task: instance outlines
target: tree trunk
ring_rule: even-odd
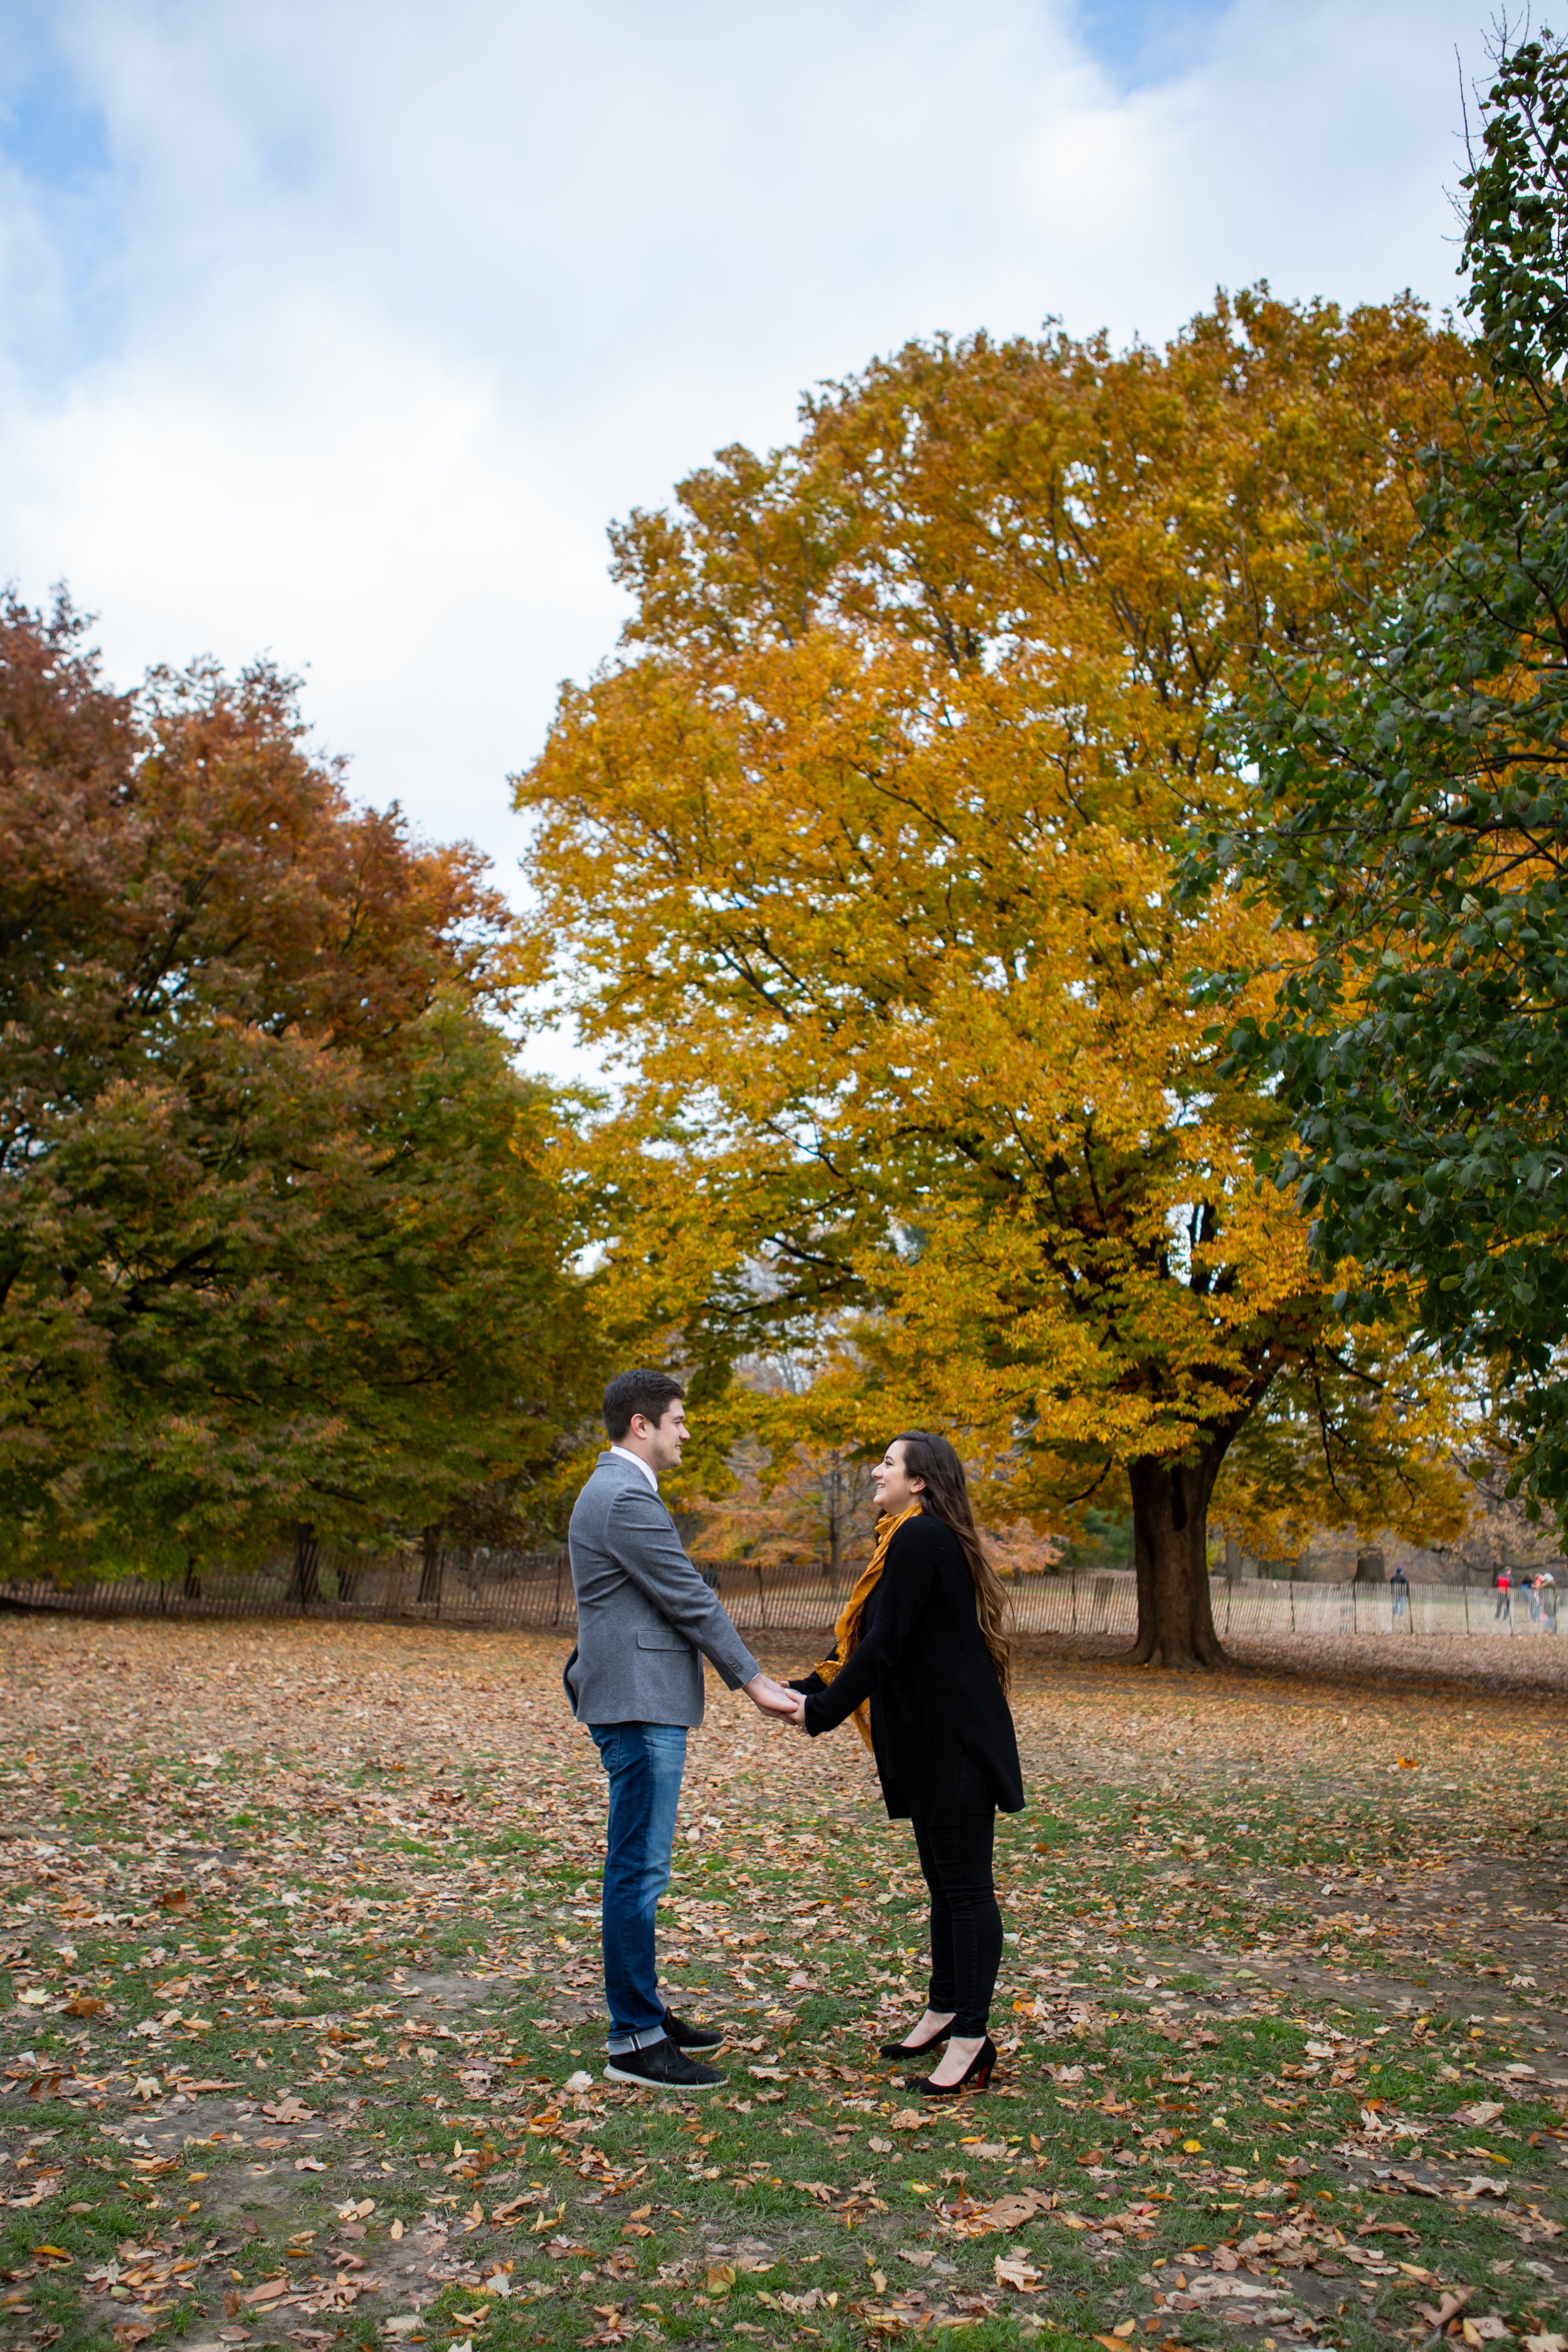
[[[829,1543],[825,1572],[830,1584],[830,1591],[836,1602],[838,1597],[840,1583],[841,1528],[836,1507],[829,1522]]]
[[[1127,1661],[1173,1668],[1217,1668],[1229,1663],[1213,1624],[1206,1553],[1208,1502],[1226,1445],[1218,1443],[1195,1463],[1171,1465],[1151,1458],[1129,1465],[1139,1612],[1138,1636]]]
[[[828,1479],[828,1556],[826,1569],[832,1596],[837,1602],[840,1585],[842,1541],[842,1469],[837,1455],[833,1460]]]
[[[296,1525],[294,1562],[289,1598],[306,1608],[319,1597],[319,1543],[313,1523],[300,1523]]]
[[[202,1586],[197,1559],[193,1555],[188,1557],[183,1588],[185,1597],[195,1599],[201,1597]]]
[[[441,1591],[442,1557],[439,1542],[439,1528],[428,1525],[423,1531],[421,1559],[421,1575],[416,1597],[419,1603],[439,1602]]]

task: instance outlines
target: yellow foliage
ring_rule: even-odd
[[[718,1500],[695,1496],[689,1507],[701,1514],[701,1527],[688,1547],[694,1560],[717,1567],[742,1562],[749,1568],[820,1567],[837,1581],[842,1572],[847,1548],[870,1546],[876,1516],[868,1467],[821,1444],[786,1444],[775,1462],[753,1438],[743,1439],[728,1461],[728,1490]]]
[[[839,1435],[940,1422],[990,1478],[994,1512],[1041,1519],[1129,1473],[1144,1546],[1188,1547],[1226,1449],[1289,1367],[1340,1380],[1347,1431],[1371,1395],[1334,1321],[1295,1205],[1252,1173],[1280,1118],[1266,1093],[1221,1074],[1196,971],[1265,964],[1268,910],[1223,894],[1196,910],[1173,895],[1187,828],[1245,792],[1215,726],[1258,662],[1302,640],[1408,541],[1413,526],[1405,453],[1443,427],[1465,351],[1409,302],[1353,313],[1275,302],[1263,291],[1219,303],[1163,352],[1050,340],[914,346],[807,405],[800,445],[766,459],[731,449],[682,488],[675,514],[635,517],[616,543],[637,609],[618,662],[563,697],[549,744],[517,792],[533,817],[538,920],[586,1032],[624,1056],[626,1091],[595,1135],[595,1171],[618,1206],[609,1274],[628,1328],[665,1332],[699,1363],[721,1363],[810,1329],[831,1328]]]

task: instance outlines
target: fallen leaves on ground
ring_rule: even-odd
[[[924,1898],[903,1824],[886,1824],[858,1743],[795,1741],[717,1689],[689,1756],[677,1874],[659,1922],[673,1999],[731,2021],[730,2089],[705,2119],[603,2084],[596,1906],[603,1774],[559,1699],[560,1644],[536,1637],[362,1626],[147,1625],[0,1622],[11,1703],[3,1960],[13,1989],[6,2095],[36,2121],[7,2138],[0,2184],[16,2229],[48,2220],[12,2253],[13,2293],[85,2296],[128,2344],[180,2332],[195,2305],[216,2327],[276,2312],[310,2352],[359,2307],[395,2341],[470,2328],[499,2352],[526,2326],[606,2343],[654,2329],[677,2298],[703,2296],[742,2333],[852,2321],[868,2341],[1014,2315],[1126,2343],[1110,2286],[1147,2310],[1152,2263],[1163,2314],[1274,2328],[1373,2294],[1400,2325],[1459,2288],[1422,2211],[1510,2271],[1508,2289],[1455,2305],[1449,2321],[1546,2338],[1560,2291],[1561,2041],[1518,2055],[1510,2039],[1560,2016],[1559,1764],[1552,1701],[1531,1689],[1246,1672],[1215,1684],[1152,1680],[1100,1661],[1026,1660],[1016,1705],[1033,1808],[1000,1829],[1005,1922],[998,2091],[926,2113],[868,2051],[921,2007]],[[221,2259],[192,2241],[255,2173],[292,2207]],[[130,2256],[99,2243],[97,2150],[156,2225]],[[369,2200],[341,2171],[349,2151],[388,2174]],[[435,2315],[392,2310],[405,2277]],[[1338,2209],[1363,2195],[1398,2200],[1383,2216]],[[882,2267],[850,2276],[864,2242]]]

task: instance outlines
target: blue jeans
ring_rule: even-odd
[[[664,2036],[666,2011],[659,1991],[654,1934],[658,1902],[669,1883],[674,1827],[685,1761],[687,1732],[684,1727],[634,1722],[590,1727],[609,1781],[608,1840],[603,1887],[602,1932],[606,1999],[610,2017],[609,2053],[613,2057],[658,2041]]]

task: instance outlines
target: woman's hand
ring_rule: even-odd
[[[798,1729],[805,1733],[805,1695],[798,1692],[790,1691],[788,1695],[795,1702],[787,1718]]]

